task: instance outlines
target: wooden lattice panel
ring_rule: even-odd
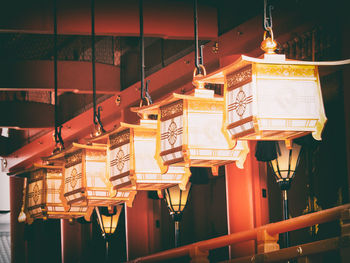
[[[90,215],[87,207],[73,207],[67,208],[65,200],[62,196],[63,173],[64,169],[63,167],[44,165],[36,165],[24,172],[24,175],[28,177],[26,181],[26,189],[24,193],[26,195],[25,200],[25,208],[27,216],[33,219],[40,218],[47,218],[64,219],[75,218],[85,216],[87,219]]]
[[[184,156],[182,151],[183,137],[183,100],[179,100],[162,107],[160,107],[161,121],[161,126],[160,130],[161,138],[160,136],[161,144],[160,142],[161,148],[160,155],[165,165],[168,165],[184,161]]]
[[[117,204],[129,200],[126,198],[121,198],[115,197],[115,193],[109,180],[109,173],[107,155],[107,149],[106,145],[86,145],[74,143],[71,147],[51,157],[50,160],[55,160],[64,161],[65,166],[64,177],[64,190],[63,194],[69,206],[89,207],[98,206],[108,206]]]
[[[178,166],[187,167],[193,166],[206,167],[220,166],[228,163],[236,161],[238,166],[242,168],[246,155],[250,151],[246,142],[240,143],[245,147],[238,149],[234,149],[236,142],[231,143],[225,136],[222,131],[222,126],[224,107],[223,97],[214,96],[213,90],[201,89],[195,89],[194,95],[173,94],[164,100],[147,107],[140,108],[133,110],[143,114],[158,114],[156,159],[163,173],[170,171],[170,168]]]
[[[118,133],[112,134],[109,137],[109,153],[110,165],[109,163],[110,171],[110,180],[113,184],[113,188],[117,190],[124,187],[131,187],[132,183],[130,177],[130,167],[131,169],[130,152],[131,148],[130,143],[130,130],[126,129]]]
[[[188,168],[180,167],[173,167],[166,173],[162,173],[155,158],[156,148],[157,120],[141,119],[139,125],[121,123],[122,126],[111,132],[108,136],[108,154],[110,161],[111,181],[114,185],[114,189],[117,190],[117,194],[125,194],[132,191],[139,190],[156,190],[163,189],[171,185],[180,184],[182,186],[187,184],[190,173]]]

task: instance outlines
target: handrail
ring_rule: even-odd
[[[189,255],[190,251],[197,249],[205,251],[227,246],[233,244],[256,239],[258,234],[264,231],[271,235],[287,232],[307,227],[314,225],[336,220],[340,218],[341,212],[347,209],[350,209],[350,204],[346,204],[340,206],[304,215],[283,221],[269,224],[249,230],[231,234],[207,240],[201,241],[188,245],[164,251],[135,259],[129,262],[152,262],[170,259]]]
[[[342,249],[350,246],[350,236],[345,236],[343,237],[336,237],[304,244],[291,247],[285,248],[278,250],[260,254],[252,255],[230,260],[222,261],[219,263],[227,263],[264,262],[277,262],[286,261],[297,258],[304,257],[326,252],[331,251]]]

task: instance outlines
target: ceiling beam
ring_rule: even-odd
[[[208,73],[218,68],[220,60],[221,67],[231,62],[233,58],[242,53],[248,55],[257,57],[263,53],[259,47],[262,40],[263,32],[261,25],[261,17],[256,17],[219,37],[219,49],[217,53],[213,52],[214,42],[210,42],[205,45],[204,52],[204,64]],[[194,66],[194,52],[189,54],[151,75],[147,79],[151,79],[150,86],[150,92],[154,101],[158,100],[164,96],[172,92],[187,92],[193,88],[192,81],[192,77]],[[137,116],[130,113],[130,107],[138,105],[139,101],[139,90],[140,84],[139,82],[120,92],[120,105],[116,106],[115,101],[118,95],[114,96],[99,104],[103,107],[102,120],[106,129],[109,130],[118,125],[120,121],[132,122],[137,120]],[[6,157],[8,164],[8,169],[14,172],[29,165],[32,162],[44,156],[50,155],[54,146],[50,131],[49,133],[33,141]],[[67,145],[74,140],[78,140],[88,136],[94,130],[91,121],[92,112],[91,109],[64,124],[62,132]],[[285,14],[274,20],[278,33],[276,38],[279,42],[279,37],[291,39],[294,34],[312,28],[312,25],[309,26],[308,21],[301,19],[294,19],[293,12]],[[288,27],[284,25],[288,23]]]
[[[13,91],[18,90],[33,91],[37,90],[52,91],[54,90],[54,72],[53,61],[37,60],[32,61],[20,61],[0,62],[0,90],[5,91]],[[58,91],[61,92],[88,93],[92,93],[92,69],[91,62],[63,61],[58,61]],[[96,92],[104,94],[114,94],[120,91],[120,68],[115,66],[98,63],[96,63]]]
[[[194,51],[164,68],[146,78],[150,81],[149,88],[152,98],[156,100],[167,95],[171,92],[187,92],[193,89],[192,80],[194,65]],[[132,122],[138,119],[137,115],[129,111],[130,107],[139,105],[140,99],[140,81],[131,86],[114,96],[102,102],[97,106],[102,106],[101,118],[106,130],[109,130],[118,125],[120,121]],[[34,161],[42,157],[50,155],[55,145],[52,139],[52,129],[49,132],[27,144],[18,150],[5,157],[8,164],[7,169],[11,171],[16,171],[30,165]],[[92,123],[92,108],[63,124],[62,136],[67,146],[73,141],[83,141],[83,138],[89,137],[92,132],[94,127]],[[219,55],[212,52],[213,42],[209,42],[204,49],[205,64],[208,71],[216,70],[219,65]],[[120,105],[116,106],[116,99],[120,95]]]
[[[144,33],[145,37],[160,37],[172,39],[193,39],[193,6],[192,1],[182,0],[175,1],[171,0],[148,0],[144,2]],[[14,0],[10,1],[0,9],[0,31],[7,32],[21,32],[47,34],[53,34],[53,0],[37,0],[31,1]],[[95,29],[96,35],[139,36],[139,0],[120,1],[110,0],[97,0],[95,4]],[[90,1],[82,0],[59,0],[57,10],[57,18],[58,34],[66,34],[91,35],[91,20]],[[215,7],[199,3],[198,7],[199,37],[203,39],[214,39],[218,36],[217,25],[217,12]]]

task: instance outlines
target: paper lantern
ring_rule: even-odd
[[[25,176],[23,207],[22,210],[26,215],[26,220],[29,224],[35,219],[41,218],[42,219],[48,219],[52,218],[57,219],[71,219],[85,216],[85,220],[89,220],[94,208],[71,206],[68,208],[65,200],[62,195],[63,191],[62,182],[62,178],[64,169],[62,166],[42,165],[36,164],[31,168],[26,170],[16,175]]]
[[[136,192],[117,193],[113,191],[111,183],[109,181],[109,173],[107,167],[107,150],[106,146],[93,144],[91,145],[86,145],[75,143],[73,143],[71,147],[57,154],[50,157],[49,160],[63,161],[64,165],[64,181],[63,194],[69,205],[94,207],[95,206],[113,206],[119,203],[126,202],[130,207],[136,193]]]
[[[158,114],[156,157],[159,165],[164,173],[170,165],[209,167],[214,167],[226,164],[235,161],[238,167],[242,168],[247,154],[249,150],[247,142],[243,141],[229,143],[221,131],[224,107],[223,98],[214,96],[214,91],[201,88],[197,88],[193,95],[185,95],[173,93],[171,96],[157,103],[138,109],[139,113],[148,114]]]
[[[181,188],[185,187],[191,174],[189,168],[181,166],[171,167],[163,175],[155,159],[156,147],[157,120],[141,119],[138,125],[129,124],[121,122],[120,127],[103,136],[108,138],[108,154],[110,162],[110,180],[117,191],[127,191],[132,189],[137,190],[159,190],[179,184]]]
[[[285,55],[273,54],[265,54],[263,59],[251,58],[243,55],[235,62],[198,80],[202,83],[211,83],[224,84],[225,111],[223,125],[223,131],[230,140],[240,139],[251,140],[286,140],[289,148],[292,139],[311,133],[315,139],[320,140],[322,131],[327,120],[325,115],[317,65],[334,65],[334,62],[327,63],[286,60]]]

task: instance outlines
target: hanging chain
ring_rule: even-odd
[[[97,130],[100,132],[105,132],[101,121],[100,114],[102,108],[100,107],[99,106],[97,111],[96,107],[96,74],[95,59],[96,61],[95,52],[95,1],[91,0],[91,35],[92,55],[92,73],[93,101],[93,123],[97,126]]]
[[[55,132],[54,137],[56,145],[56,149],[54,151],[62,149],[64,149],[64,143],[61,134],[62,127],[59,123],[58,118],[58,83],[57,62],[58,58],[57,43],[57,2],[58,1],[54,0],[54,104],[54,108],[55,128]]]
[[[268,0],[264,0],[264,19],[263,23],[265,31],[269,31],[270,33],[270,29],[272,31],[273,24],[272,21],[272,13],[273,7],[272,5],[268,5]]]
[[[198,25],[197,8],[197,0],[194,0],[193,12],[194,22],[194,31],[195,49],[195,66],[197,69],[198,74],[200,71],[199,63],[198,52]]]
[[[139,0],[139,15],[140,35],[140,58],[141,62],[140,63],[141,93],[141,101],[147,103],[147,104],[151,104],[153,103],[151,97],[149,93],[149,84],[150,80],[146,80],[146,86],[144,82],[145,76],[145,71],[144,50],[144,40],[143,19],[143,0]]]
[[[194,32],[195,52],[195,66],[194,75],[192,76],[196,77],[196,75],[206,75],[206,73],[205,69],[203,65],[203,50],[204,46],[202,44],[199,48],[198,33],[198,7],[197,0],[194,0],[193,5],[193,12]]]

